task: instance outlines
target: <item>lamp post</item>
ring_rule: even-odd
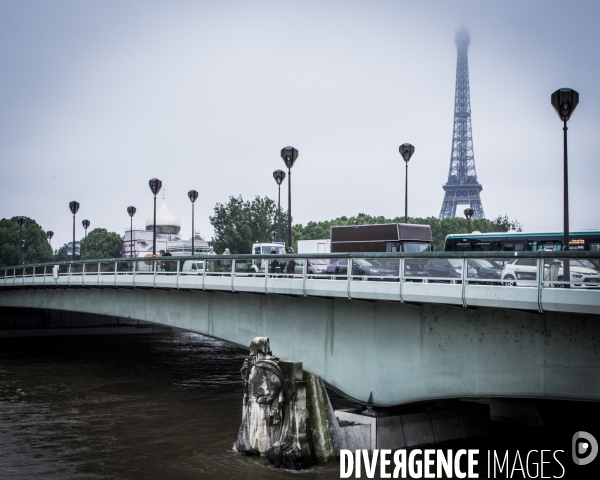
[[[194,209],[195,201],[197,200],[198,196],[198,192],[194,190],[190,190],[189,192],[188,190],[188,196],[190,200],[192,203],[192,239],[191,250],[191,254],[194,255],[194,241],[195,237],[194,224]]]
[[[128,206],[130,207],[127,207],[127,213],[129,214],[130,218],[130,257],[134,257],[133,236],[132,219],[136,212],[136,207],[132,206]]]
[[[284,179],[286,175],[284,171],[280,170],[273,171],[273,176],[278,186],[278,224],[277,237],[277,241],[281,241],[281,230],[280,207],[280,186]]]
[[[475,211],[471,208],[468,208],[464,210],[464,214],[468,222],[468,229],[467,233],[470,233],[471,229],[470,228],[470,221],[473,216],[474,212]]]
[[[50,245],[51,247],[51,239],[53,238],[54,232],[49,230],[49,231],[46,232],[47,238]]]
[[[87,249],[87,229],[88,229],[90,225],[90,221],[86,219],[85,219],[82,221],[82,225],[85,231],[86,249]],[[87,258],[87,251],[88,250],[86,250],[84,258]]]
[[[79,209],[80,205],[77,201],[71,201],[69,204],[70,211],[72,212],[73,216],[73,232],[72,253],[72,259],[74,262],[75,258],[75,248],[76,250],[75,241],[75,216]]]
[[[408,167],[408,163],[415,150],[414,146],[408,143],[405,143],[399,147],[399,152],[405,162],[406,169],[405,172],[405,223],[407,223],[407,183]]]
[[[579,94],[574,90],[567,88],[562,88],[551,94],[551,103],[560,118],[563,122],[564,164],[564,201],[563,250],[569,250],[569,215],[568,192],[568,169],[567,146],[567,122],[575,109],[579,102]],[[563,261],[563,281],[571,282],[570,271],[570,262],[568,258]],[[564,287],[569,288],[570,284],[566,283]]]
[[[281,156],[288,169],[288,248],[291,247],[292,240],[291,223],[291,170],[298,156],[298,150],[290,146],[286,146],[281,151]]]
[[[156,197],[160,190],[162,186],[162,181],[156,178],[154,178],[149,181],[149,185],[152,192],[154,196],[154,206],[153,229],[153,257],[157,256],[156,255]]]
[[[23,229],[25,225],[25,217],[17,217],[17,223],[19,227],[20,234],[19,245],[19,264],[23,264],[23,243],[24,245],[23,236]]]

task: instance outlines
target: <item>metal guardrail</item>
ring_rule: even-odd
[[[571,267],[571,281],[560,279],[561,259],[581,264],[591,272],[597,264],[600,269],[600,252],[429,252],[409,254],[398,253],[281,255],[200,255],[185,257],[155,257],[88,260],[5,267],[0,268],[0,288],[25,287],[74,287],[81,286],[219,290],[235,292],[273,293],[426,303],[444,303],[464,306],[483,306],[532,310],[576,312],[600,315],[600,277],[591,275],[577,280],[578,270]],[[504,266],[503,273],[491,275],[482,273],[485,262]],[[513,268],[517,260],[528,263],[520,273]],[[509,269],[514,277],[505,275]]]

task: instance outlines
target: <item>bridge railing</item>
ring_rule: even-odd
[[[428,253],[269,255],[206,255],[190,257],[156,257],[90,260],[4,267],[0,268],[0,288],[25,287],[72,287],[85,286],[188,289],[332,297],[409,302],[514,308],[543,311],[548,310],[600,314],[600,252],[436,252]],[[562,278],[565,261],[570,263],[570,279]]]

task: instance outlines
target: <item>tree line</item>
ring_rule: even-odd
[[[214,214],[208,218],[214,230],[213,245],[217,253],[222,253],[226,247],[233,254],[246,254],[251,252],[251,245],[257,241],[261,243],[270,242],[270,234],[278,230],[278,219],[277,202],[267,197],[256,196],[253,200],[245,200],[240,196],[230,196],[228,203],[217,203],[214,208]],[[305,225],[297,224],[292,226],[292,245],[297,252],[298,240],[330,239],[331,226],[351,225],[354,221],[363,224],[403,223],[404,217],[387,218],[360,213],[351,217],[343,216],[330,220],[309,222]],[[33,219],[25,217],[25,225],[22,232],[24,241],[23,258],[25,264],[70,260],[67,243],[53,252],[47,239],[45,230]],[[79,239],[81,258],[93,259],[119,258],[122,254],[123,238],[115,232],[110,232],[103,228],[96,228],[88,233],[87,238]],[[432,230],[432,247],[434,251],[443,251],[444,239],[448,234],[468,232],[467,219],[458,217],[440,220],[435,217],[420,218],[416,217],[408,217],[408,223],[430,225]],[[0,266],[18,265],[19,260],[19,242],[20,234],[16,217],[0,220]],[[481,219],[471,220],[471,230],[483,232],[503,232],[511,230],[522,231],[522,224],[503,215],[492,219]],[[281,240],[287,243],[287,213],[282,208],[279,212],[281,220]]]
[[[277,230],[277,203],[269,198],[257,196],[251,202],[240,197],[231,196],[226,204],[217,203],[214,209],[214,215],[209,218],[214,230],[214,248],[220,254],[226,247],[234,254],[250,253],[251,244],[257,241],[261,243],[270,242],[270,233]],[[382,216],[374,216],[361,213],[350,217],[343,216],[330,220],[309,222],[305,225],[299,224],[292,225],[292,245],[297,252],[298,240],[330,239],[331,226],[351,225],[354,221],[363,224],[404,223],[404,217],[387,218]],[[432,230],[432,247],[434,251],[442,251],[445,238],[448,234],[468,232],[467,219],[458,217],[440,220],[435,217],[422,218],[409,216],[408,223],[430,225]],[[471,220],[471,231],[490,232],[522,231],[522,225],[516,220],[510,220],[506,215],[500,215],[493,219],[481,219]],[[281,240],[287,242],[287,212],[281,211]]]
[[[53,251],[47,237],[45,230],[33,218],[25,217],[25,223],[22,234],[24,242],[23,251],[23,262],[27,264],[44,263],[54,261],[70,260],[71,256],[67,254],[67,243]],[[88,233],[87,238],[79,239],[81,258],[94,259],[117,258],[121,256],[123,239],[116,233],[107,231],[103,228],[96,228]],[[17,217],[0,219],[0,266],[14,266],[19,264],[19,243],[21,234],[17,221]]]

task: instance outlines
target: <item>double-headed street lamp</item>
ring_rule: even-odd
[[[51,247],[51,239],[53,238],[54,232],[49,230],[49,231],[46,232],[47,238],[50,245]]]
[[[278,222],[277,241],[281,241],[281,228],[280,207],[280,186],[284,179],[286,175],[284,171],[280,170],[273,171],[273,176],[278,186]]]
[[[149,181],[149,186],[154,196],[154,206],[153,229],[153,257],[157,256],[156,255],[156,197],[160,190],[162,186],[162,181],[156,178],[154,178]]]
[[[471,218],[473,217],[474,211],[472,208],[467,208],[464,210],[464,214],[468,222],[468,229],[467,233],[470,233],[471,230],[470,225]]]
[[[133,245],[134,245],[133,240],[133,236],[132,219],[136,212],[136,207],[132,206],[128,206],[130,207],[127,207],[127,213],[129,214],[130,218],[130,257],[133,257],[134,250]]]
[[[90,221],[86,219],[85,218],[82,222],[82,225],[85,231],[85,240],[87,240],[87,229],[88,229],[90,225]],[[88,250],[86,250],[84,258],[87,258],[87,251]],[[87,241],[86,244],[86,249],[87,249]],[[82,251],[81,253],[83,253]]]
[[[24,245],[23,234],[23,229],[25,225],[25,217],[17,217],[17,223],[19,227],[20,234],[19,247],[19,264],[23,264],[23,249]]]
[[[399,152],[405,162],[406,167],[405,174],[405,223],[407,223],[407,187],[408,163],[415,150],[414,146],[408,143],[405,143],[399,147]]]
[[[194,224],[194,206],[199,194],[198,193],[198,192],[194,190],[190,190],[189,192],[188,190],[188,196],[190,200],[192,203],[192,237],[191,250],[191,254],[194,255],[194,241],[195,237]]]
[[[298,150],[290,146],[286,146],[281,151],[281,156],[288,169],[288,248],[291,247],[292,240],[291,221],[292,217],[291,206],[291,170],[298,156]]]
[[[80,205],[77,201],[71,201],[69,204],[70,211],[72,212],[73,216],[73,232],[72,253],[72,259],[74,262],[75,258],[75,247],[76,249],[75,240],[75,216],[79,209]]]
[[[579,102],[579,94],[574,90],[567,88],[563,88],[554,92],[551,96],[551,103],[560,118],[563,122],[564,154],[564,201],[563,250],[569,250],[569,216],[568,193],[568,170],[567,147],[567,122],[575,109]],[[570,271],[570,262],[568,258],[563,261],[563,281],[571,282]],[[568,283],[564,285],[568,289],[571,285]]]

